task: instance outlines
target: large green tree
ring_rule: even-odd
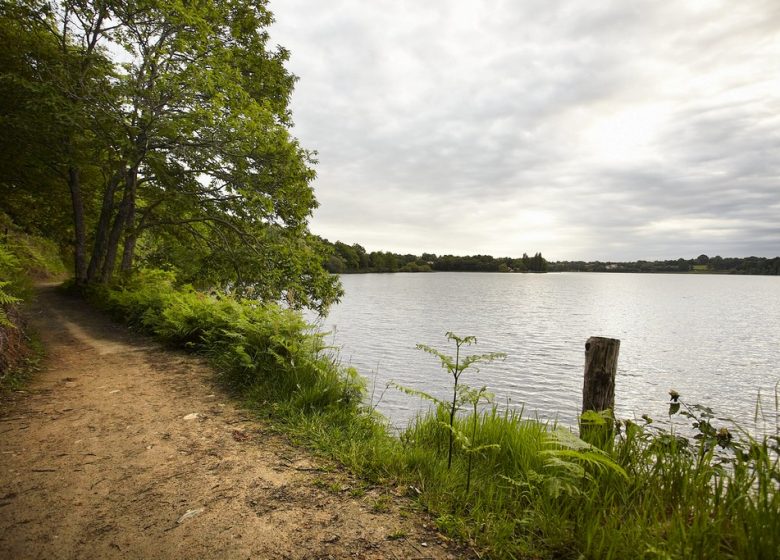
[[[326,248],[307,232],[307,221],[317,204],[311,188],[313,157],[290,134],[291,118],[288,105],[295,79],[284,66],[289,54],[283,48],[269,49],[266,29],[273,19],[263,0],[206,0],[189,3],[157,0],[73,1],[20,0],[3,6],[3,28],[24,38],[25,43],[51,46],[31,57],[29,48],[12,50],[13,65],[3,75],[3,94],[27,96],[15,82],[51,102],[24,131],[27,136],[12,151],[8,168],[30,151],[41,156],[31,167],[51,170],[45,184],[66,186],[70,197],[75,276],[78,283],[108,282],[118,269],[129,272],[137,261],[173,267],[187,280],[251,289],[270,299],[284,298],[293,305],[322,308],[339,296],[339,284],[322,269]],[[19,197],[42,183],[32,175],[21,180],[3,178],[2,189]],[[29,111],[16,105],[17,120],[22,122]],[[4,110],[13,102],[3,97]],[[43,67],[51,69],[43,74],[34,70]],[[48,142],[54,150],[39,149]]]

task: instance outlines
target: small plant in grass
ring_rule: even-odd
[[[441,361],[442,368],[446,370],[454,379],[452,400],[449,404],[449,428],[448,459],[448,469],[451,469],[454,438],[455,437],[454,420],[458,409],[459,399],[459,381],[464,371],[479,362],[491,362],[498,359],[504,359],[507,355],[500,352],[470,355],[460,359],[461,347],[478,343],[476,337],[472,336],[460,337],[451,332],[446,332],[446,338],[455,343],[456,351],[454,357],[447,355],[432,347],[422,344],[416,344],[418,349],[438,357]]]
[[[485,385],[477,390],[465,387],[463,391],[462,400],[471,405],[472,409],[472,432],[470,438],[458,431],[458,435],[464,450],[468,455],[466,489],[464,490],[468,493],[470,488],[473,460],[474,455],[486,449],[498,449],[501,447],[497,444],[491,444],[477,445],[476,441],[478,418],[478,406],[481,401],[488,402],[492,402],[493,395],[487,391]]]
[[[691,420],[691,426],[696,434],[692,438],[698,442],[698,446],[696,458],[698,464],[715,457],[717,448],[724,450],[731,449],[740,453],[742,446],[737,442],[732,440],[732,434],[726,426],[718,429],[712,424],[715,414],[711,408],[700,404],[689,404],[685,402],[677,391],[673,389],[669,391],[670,398],[669,413],[670,419],[677,414]],[[732,462],[731,458],[722,455],[717,457],[719,463],[727,463]]]
[[[318,477],[312,480],[312,485],[317,488],[322,489],[326,489],[328,485],[328,483],[325,479]]]
[[[764,455],[774,456],[775,466],[767,470],[772,471],[780,461],[780,430],[776,429],[776,434],[765,436],[762,441],[751,435],[733,421],[728,421],[732,426],[732,430],[725,426],[717,427],[712,423],[716,417],[714,411],[709,407],[699,404],[688,404],[676,390],[669,391],[670,399],[669,416],[679,415],[689,419],[694,432],[693,439],[697,442],[695,459],[698,466],[712,462],[715,467],[743,463],[750,464]],[[760,408],[760,391],[756,407],[755,421],[758,420]],[[775,399],[777,409],[778,396],[776,392]]]

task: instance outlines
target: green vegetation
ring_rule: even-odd
[[[460,256],[444,255],[440,256],[430,253],[419,255],[375,251],[369,253],[359,244],[348,245],[339,241],[332,243],[322,240],[331,251],[325,266],[332,273],[397,272],[421,272],[444,271],[473,272],[607,272],[656,273],[700,273],[766,275],[780,275],[780,257],[771,258],[759,257],[731,258],[700,256],[694,259],[682,259],[659,261],[609,262],[562,261],[548,262],[540,252],[531,257],[524,253],[521,258],[497,257],[486,255]]]
[[[454,416],[449,402],[418,418],[398,436],[394,436],[383,419],[363,403],[364,385],[354,369],[341,367],[337,357],[327,353],[320,335],[309,331],[298,314],[272,305],[197,292],[190,287],[176,288],[172,274],[152,271],[127,278],[117,285],[92,287],[91,298],[137,328],[210,357],[224,383],[242,396],[251,408],[301,442],[336,459],[367,480],[405,488],[420,506],[434,515],[441,530],[472,543],[490,558],[775,558],[780,548],[780,440],[778,434],[756,441],[733,427],[730,431],[715,427],[707,408],[684,405],[674,393],[670,413],[686,413],[700,436],[692,441],[658,428],[649,420],[620,423],[616,440],[600,449],[582,441],[565,428],[524,419],[520,412],[476,408],[484,392],[462,398],[471,403],[470,412]],[[376,511],[384,511],[388,505],[384,496],[372,504]],[[455,434],[451,457],[448,449]]]
[[[475,364],[481,362],[490,362],[497,359],[502,359],[506,357],[504,353],[473,354],[461,359],[461,347],[477,343],[476,337],[472,336],[460,337],[449,331],[445,338],[455,343],[456,353],[454,357],[446,355],[434,348],[423,344],[418,344],[417,348],[439,358],[442,366],[453,378],[453,396],[450,402],[444,403],[427,395],[425,396],[439,405],[449,409],[449,421],[446,425],[449,433],[447,468],[451,469],[454,439],[456,434],[463,439],[462,432],[456,432],[454,420],[462,402],[472,402],[476,413],[477,406],[484,393],[484,388],[476,393],[472,392],[467,385],[459,385],[460,377],[464,372]],[[471,469],[471,461],[469,461],[469,476]],[[474,427],[472,435],[476,432]]]
[[[138,265],[174,270],[179,277],[202,287],[223,286],[269,300],[285,299],[291,306],[324,309],[342,294],[337,279],[322,269],[329,250],[307,230],[307,220],[317,205],[311,186],[314,158],[288,132],[292,122],[288,104],[296,78],[284,68],[290,53],[280,47],[270,48],[267,28],[273,20],[264,0],[209,0],[194,3],[151,0],[81,2],[70,0],[10,0],[0,5],[0,113],[4,130],[0,140],[0,199],[4,211],[25,230],[66,242],[77,286],[110,282],[117,272],[128,273]]]
[[[682,259],[659,261],[607,262],[595,261],[591,262],[579,261],[561,261],[549,263],[549,271],[554,272],[622,272],[645,273],[706,273],[729,274],[768,275],[780,275],[780,257],[768,258],[763,257],[725,258],[718,256],[710,258],[706,255],[700,255],[694,259]]]
[[[621,272],[644,273],[701,273],[768,275],[780,275],[780,257],[771,258],[759,257],[731,258],[700,256],[694,259],[680,259],[660,261],[606,262],[565,261],[549,262],[539,252],[530,258],[525,252],[521,258],[497,257],[486,255],[459,256],[425,253],[418,255],[376,251],[368,253],[365,248],[358,244],[348,245],[339,241],[333,243],[322,241],[332,251],[325,265],[331,273],[404,272],[456,271],[461,272]]]
[[[34,368],[41,353],[40,347],[25,329],[25,324],[20,313],[20,306],[33,297],[33,280],[64,275],[65,269],[59,257],[59,250],[54,243],[40,237],[26,234],[19,230],[5,214],[0,213],[0,276],[0,389],[17,387]]]
[[[424,253],[420,256],[409,254],[402,255],[390,252],[376,251],[369,253],[359,244],[348,245],[339,241],[332,244],[324,239],[325,244],[331,248],[332,252],[326,264],[326,268],[333,273],[392,272],[421,272],[444,271],[477,272],[546,272],[548,263],[539,252],[530,258],[525,252],[521,258],[497,258],[487,255],[459,256],[447,255],[438,256],[431,253]]]
[[[353,369],[340,369],[324,354],[321,336],[309,333],[307,325],[299,314],[274,304],[265,304],[252,300],[239,300],[217,293],[210,295],[195,291],[191,286],[175,287],[173,273],[160,271],[148,271],[129,277],[111,287],[97,286],[89,290],[91,298],[114,316],[171,344],[193,349],[207,354],[221,373],[223,382],[233,390],[243,392],[273,406],[288,406],[303,412],[326,411],[333,407],[346,410],[357,409],[362,395],[362,381]]]

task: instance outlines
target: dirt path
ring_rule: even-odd
[[[192,356],[169,350],[113,324],[103,316],[47,287],[42,290],[32,320],[48,351],[44,369],[26,391],[15,393],[1,405],[0,428],[0,558],[129,558],[181,559],[450,558],[462,557],[430,528],[430,521],[411,511],[411,504],[381,489],[367,488],[251,421],[211,384],[209,368]]]

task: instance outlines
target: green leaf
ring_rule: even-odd
[[[580,419],[581,423],[593,426],[603,426],[612,422],[611,410],[599,412],[591,410],[587,410],[581,414]]]
[[[448,404],[443,401],[423,391],[404,386],[392,381],[388,383],[388,386],[393,387],[411,396],[422,398],[429,401],[441,406],[445,406]]]

